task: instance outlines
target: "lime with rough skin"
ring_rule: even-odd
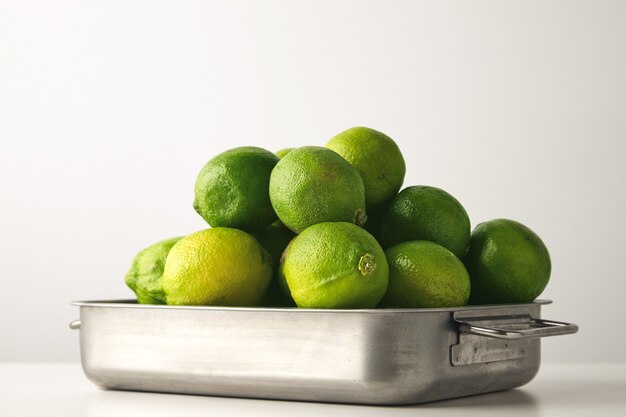
[[[468,245],[471,231],[469,218],[463,206],[450,194],[439,188],[427,186],[412,186],[406,188],[391,200],[384,214],[380,230],[381,234],[381,242],[385,248],[393,246],[404,241],[421,240],[431,241],[443,246],[460,258],[464,255]]]
[[[183,238],[172,247],[166,261],[162,279],[162,283],[166,303],[172,305],[256,306],[260,304],[265,295],[273,273],[271,256],[252,235],[238,229],[218,227],[197,232]]]
[[[536,299],[547,286],[551,271],[551,260],[548,250],[540,237],[529,228],[518,222],[506,219],[496,219],[479,224],[472,232],[468,252],[464,258],[464,262],[469,272],[472,283],[472,295],[470,300],[472,304],[528,303]]]
[[[290,243],[284,254],[281,269],[292,296],[299,308],[374,308],[384,296],[388,282],[388,266],[383,250],[375,239],[363,229],[351,223],[340,222],[318,223],[303,231]]]
[[[270,201],[268,192],[270,175],[279,158],[271,152],[261,148],[253,147],[241,147],[229,150],[214,157],[203,167],[198,176],[195,185],[195,197],[193,205],[196,211],[213,227],[230,227],[245,230],[260,230],[278,219]]]
[[[389,283],[387,292],[381,303],[384,307],[407,308],[433,308],[462,306],[467,304],[470,294],[470,279],[462,262],[449,250],[435,243],[426,241],[410,241],[401,243],[385,250],[389,266]]]
[[[275,155],[280,158],[282,158],[287,154],[295,148],[288,147],[290,148],[285,148],[278,150],[280,151],[275,152]]]
[[[332,150],[322,147],[308,146],[292,150],[277,163],[271,175],[269,187],[269,192],[272,205],[281,221],[298,234],[311,225],[324,222],[349,222],[361,225],[366,221],[364,187],[360,175],[348,162]]]
[[[165,296],[162,288],[162,284],[161,280],[166,259],[171,249],[182,237],[175,237],[158,242],[144,249],[137,254],[133,260],[130,268],[125,277],[125,281],[129,288],[135,292],[137,298],[137,302],[141,304],[165,304],[164,300]]]
[[[366,207],[369,212],[380,206],[394,196],[400,189],[404,180],[406,169],[405,162],[399,147],[390,137],[379,131],[365,127],[353,127],[338,134],[329,140],[326,146],[336,152],[349,162],[359,173],[363,180],[365,191]]]

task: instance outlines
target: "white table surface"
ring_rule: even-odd
[[[187,416],[298,416],[402,416],[556,416],[626,416],[626,364],[544,364],[536,378],[524,387],[508,391],[465,398],[411,406],[384,407],[211,397],[113,391],[101,391],[86,379],[78,363],[0,363],[0,416],[34,416],[92,417],[107,416]]]

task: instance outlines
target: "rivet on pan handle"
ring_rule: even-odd
[[[514,329],[499,327],[495,324],[486,325],[477,323],[470,320],[464,320],[454,319],[458,324],[459,332],[498,339],[513,340],[524,339],[571,334],[575,333],[579,330],[577,324],[534,318],[528,318],[528,328],[518,329]]]
[[[80,329],[81,324],[81,320],[79,319],[80,320],[75,320],[69,323],[69,325],[70,329],[77,330],[75,329]]]

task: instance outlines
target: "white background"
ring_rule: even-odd
[[[78,336],[66,326],[79,315],[69,300],[131,298],[122,278],[136,252],[153,242],[207,227],[192,208],[194,177],[205,162],[218,152],[240,145],[258,145],[274,151],[286,146],[322,145],[334,134],[353,125],[367,125],[387,133],[399,143],[408,164],[405,185],[426,184],[445,188],[464,204],[474,224],[502,216],[524,222],[541,236],[552,253],[553,275],[543,297],[555,301],[544,309],[545,317],[579,323],[579,335],[547,339],[543,344],[543,361],[626,361],[625,310],[626,196],[626,2],[614,1],[253,1],[0,1],[0,361],[78,361]]]

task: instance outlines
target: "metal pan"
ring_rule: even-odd
[[[540,364],[540,337],[576,333],[577,325],[541,319],[541,306],[550,301],[537,301],[529,304],[478,306],[431,309],[322,310],[289,308],[247,308],[140,305],[131,300],[74,302],[80,309],[80,319],[69,324],[72,329],[79,329],[82,366],[87,377],[102,389],[129,390],[276,399],[370,404],[412,404],[508,389],[526,384],[537,374]]]

